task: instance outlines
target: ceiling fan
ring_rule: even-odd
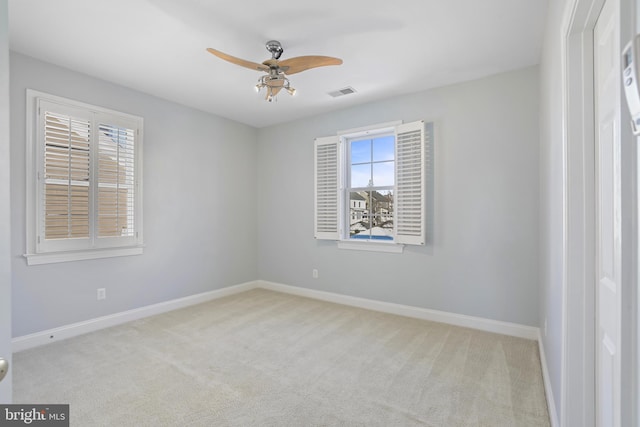
[[[341,59],[327,56],[301,56],[287,59],[280,61],[279,59],[283,52],[282,44],[275,40],[270,40],[265,44],[266,49],[271,53],[272,57],[260,63],[245,60],[232,56],[208,47],[207,51],[218,57],[231,63],[255,70],[267,73],[259,78],[256,88],[258,92],[263,88],[266,88],[266,100],[272,102],[280,91],[283,88],[292,95],[295,93],[295,89],[291,87],[287,75],[295,74],[313,68],[332,65],[339,65],[343,62]]]

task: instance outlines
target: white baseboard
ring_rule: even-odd
[[[538,342],[544,386],[546,399],[550,420],[551,427],[560,427],[559,423],[553,394],[553,390],[551,386],[547,363],[546,355],[543,342],[540,331],[539,330],[538,338]]]
[[[127,322],[159,314],[197,304],[254,289],[258,286],[258,282],[253,281],[185,297],[159,303],[147,306],[68,325],[14,338],[12,342],[13,353],[49,343],[95,331]]]
[[[440,311],[379,301],[304,288],[259,280],[258,287],[271,290],[311,298],[351,306],[387,313],[443,323],[512,336],[533,340],[537,340],[539,335],[539,328],[518,324]]]
[[[56,341],[72,337],[143,318],[224,297],[257,288],[261,288],[315,299],[382,312],[465,327],[517,337],[535,340],[539,339],[539,329],[534,327],[482,318],[368,299],[303,288],[266,281],[258,280],[220,289],[134,309],[64,326],[13,338],[12,343],[13,351],[17,352]]]

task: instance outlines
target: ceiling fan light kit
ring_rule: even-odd
[[[277,95],[283,88],[291,95],[295,95],[296,89],[291,86],[287,75],[293,74],[317,67],[342,64],[342,59],[324,56],[304,56],[296,57],[280,61],[279,59],[284,51],[279,41],[271,40],[265,44],[266,49],[271,53],[272,57],[261,63],[262,64],[237,58],[211,48],[206,49],[208,52],[222,59],[235,64],[258,71],[262,71],[267,73],[259,78],[258,82],[255,87],[258,92],[265,87],[266,93],[265,99],[270,102],[277,100]]]
[[[255,87],[258,93],[262,88],[266,88],[266,94],[265,99],[270,102],[277,101],[276,95],[281,89],[285,89],[292,97],[296,93],[296,89],[290,86],[290,83],[288,79],[282,75],[274,78],[270,76],[265,75],[260,78],[257,85]]]
[[[264,75],[260,77],[255,87],[257,92],[266,87],[266,95],[265,99],[270,102],[277,100],[276,95],[281,89],[285,89],[290,95],[295,95],[296,89],[291,86],[287,77],[282,73],[270,72],[268,75]]]

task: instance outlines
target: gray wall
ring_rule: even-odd
[[[257,279],[256,181],[256,150],[257,131],[253,128],[99,80],[12,52],[11,57],[11,176],[12,182],[11,203],[13,290],[13,337],[253,280]],[[144,230],[146,247],[144,255],[33,266],[27,266],[24,257],[25,247],[25,91],[28,87],[33,89],[141,116],[144,120]],[[106,287],[107,300],[96,301],[96,288]]]
[[[621,410],[622,414],[621,421],[622,425],[640,425],[638,402],[640,398],[638,387],[640,360],[637,353],[638,335],[637,323],[639,316],[638,295],[638,201],[640,195],[638,191],[638,139],[634,137],[629,124],[631,119],[626,104],[626,99],[622,88],[620,88],[622,106],[621,119],[621,227],[622,242],[621,253],[622,287],[621,340],[622,344],[621,365],[622,374]],[[636,33],[636,22],[635,17],[638,0],[620,0],[620,30],[621,50]],[[625,372],[635,373],[635,375],[624,375]]]
[[[542,343],[545,349],[546,359],[558,419],[561,419],[562,340],[563,334],[563,279],[564,275],[563,256],[563,171],[563,121],[562,101],[563,85],[561,41],[564,36],[562,32],[562,14],[567,3],[563,0],[558,2],[550,2],[541,67],[540,176],[540,319],[542,330]],[[546,336],[543,329],[545,321],[547,325]]]
[[[538,326],[538,224],[539,151],[538,68],[532,67],[475,81],[399,97],[259,130],[258,150],[259,250],[259,278],[273,282],[529,325]],[[335,134],[339,130],[398,120],[407,122],[422,119],[436,122],[434,191],[432,195],[432,230],[429,244],[424,247],[405,247],[405,254],[394,254],[339,250],[334,242],[316,241],[313,236],[313,138]],[[312,279],[312,268],[319,269],[319,279]]]
[[[11,56],[11,128],[12,230],[11,252],[13,272],[13,337],[261,278],[274,282],[534,326],[538,326],[538,67],[533,67],[462,84],[412,94],[273,127],[258,130],[45,63],[13,52]],[[27,266],[22,255],[25,251],[25,88],[30,88],[142,116],[145,120],[144,187],[145,254],[137,256],[34,266]],[[423,119],[436,122],[435,171],[430,212],[429,245],[422,247],[406,247],[404,255],[341,250],[334,243],[313,240],[313,139],[345,129],[400,119],[407,121]],[[96,288],[107,288],[107,300],[96,301]],[[311,279],[312,268],[319,269],[320,279]]]

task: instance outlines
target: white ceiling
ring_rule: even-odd
[[[539,62],[548,0],[329,0],[308,2],[295,0],[9,0],[10,48],[15,51],[131,88],[257,127],[263,127],[392,96],[445,85],[533,65]],[[293,98],[283,91],[274,103],[265,102],[263,94],[256,94],[254,87],[261,73],[226,62],[204,51],[208,46],[257,63],[270,57],[263,44],[269,39],[279,40],[285,49],[281,59],[304,55],[325,55],[343,58],[343,65],[312,69],[290,77],[291,85],[298,90]],[[353,87],[358,93],[337,98],[330,97],[327,93],[347,86]]]

